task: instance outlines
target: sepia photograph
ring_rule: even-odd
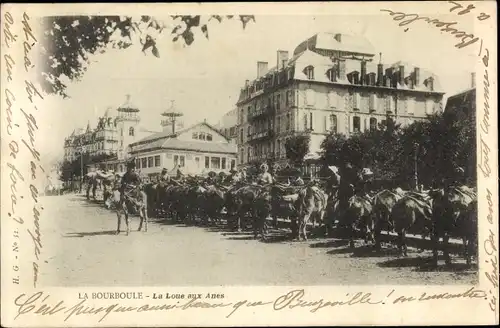
[[[59,154],[47,192],[59,206],[56,243],[54,283],[64,286],[83,284],[151,285],[174,284],[288,285],[335,284],[452,284],[477,281],[477,232],[475,98],[474,62],[463,55],[445,70],[442,62],[427,63],[425,51],[411,57],[377,28],[370,33],[342,33],[353,17],[268,16],[258,19],[253,16],[186,16],[172,17],[172,27],[153,17],[88,16],[43,17],[47,50],[47,92],[61,96],[60,107],[71,114],[54,144],[54,154]],[[289,29],[266,34],[274,24],[297,27],[292,34]],[[381,17],[358,18],[368,26],[375,27]],[[224,59],[212,48],[227,47]],[[254,49],[236,50],[253,41]],[[133,247],[124,252],[124,243]]]
[[[6,280],[15,285],[29,277],[34,292],[48,288],[75,288],[82,303],[91,297],[78,288],[96,288],[91,299],[101,300],[137,298],[133,288],[156,287],[146,298],[182,301],[189,294],[162,287],[239,287],[366,286],[376,288],[391,286],[466,287],[458,297],[479,298],[490,302],[493,289],[475,290],[485,278],[479,267],[486,266],[488,282],[498,286],[495,233],[497,188],[479,192],[479,175],[496,180],[496,143],[486,139],[496,135],[496,123],[483,108],[494,91],[485,89],[486,82],[496,84],[494,47],[477,34],[477,24],[494,24],[496,17],[464,2],[443,1],[437,12],[429,6],[376,3],[368,15],[361,7],[347,14],[347,3],[329,4],[329,11],[282,14],[249,10],[215,10],[200,14],[195,10],[121,10],[91,13],[74,11],[55,14],[45,10],[3,15],[2,51],[16,51],[17,57],[8,53],[2,63],[3,81],[20,87],[2,91],[2,158],[2,206],[14,227],[7,234],[14,237],[13,253],[2,252],[2,261],[18,261],[17,247],[34,259]],[[32,311],[25,308],[31,299],[20,304],[21,295],[15,301],[17,316]],[[478,66],[490,60],[490,75]],[[479,215],[478,199],[482,197],[484,213]],[[301,299],[292,292],[282,299]],[[496,260],[480,257],[480,249]],[[225,298],[216,292],[205,298]],[[413,301],[402,296],[394,302]],[[27,241],[15,242],[21,233]]]

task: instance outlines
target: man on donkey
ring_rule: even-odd
[[[119,190],[120,196],[118,210],[117,208],[118,222],[117,233],[120,233],[121,211],[124,211],[127,227],[127,235],[130,230],[129,228],[128,205],[135,207],[138,210],[141,220],[138,230],[141,230],[144,219],[145,221],[145,231],[147,231],[147,214],[145,209],[146,199],[145,193],[141,190],[142,180],[138,173],[135,170],[135,160],[131,160],[127,165],[127,171],[122,177]]]

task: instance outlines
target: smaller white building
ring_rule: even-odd
[[[206,122],[202,122],[185,129],[174,132],[168,130],[158,133],[153,134],[138,141],[130,144],[128,152],[130,157],[136,158],[136,168],[142,174],[146,176],[153,177],[159,175],[163,168],[171,172],[178,169],[184,174],[199,175],[203,175],[211,171],[229,173],[230,169],[236,167],[237,151],[236,144],[230,142],[230,140],[222,134],[215,128]]]

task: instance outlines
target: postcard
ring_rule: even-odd
[[[1,322],[8,327],[260,326],[407,325],[449,325],[498,324],[498,189],[496,8],[494,1],[327,2],[116,4],[2,4],[1,71],[1,244]]]

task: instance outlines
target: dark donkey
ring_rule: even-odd
[[[139,226],[138,231],[141,231],[144,223],[144,231],[147,232],[148,224],[147,201],[147,197],[141,186],[136,186],[138,187],[129,188],[124,191],[123,194],[118,190],[113,191],[113,199],[115,203],[116,212],[118,221],[117,222],[117,229],[116,234],[120,234],[120,229],[122,213],[125,217],[125,221],[127,226],[126,231],[128,237],[130,230],[129,209],[133,209],[139,214],[140,218],[140,222]]]

